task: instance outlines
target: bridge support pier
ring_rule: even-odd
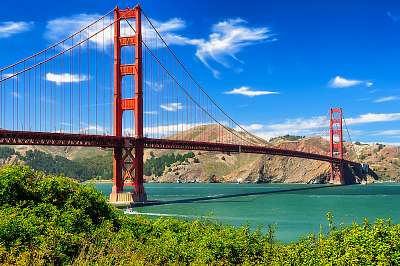
[[[341,185],[345,183],[344,176],[344,166],[343,162],[339,163],[333,163],[332,161],[331,166],[331,172],[330,183],[332,184]]]
[[[144,188],[143,171],[143,166],[144,144],[142,138],[141,140],[137,140],[135,144],[135,160],[134,165],[135,165],[134,186],[134,190],[133,195],[135,203],[136,202],[143,202],[147,201],[147,195]]]

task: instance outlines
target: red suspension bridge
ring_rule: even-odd
[[[331,108],[330,113],[330,154],[319,154],[302,151],[272,148],[262,139],[252,134],[228,115],[207,93],[170,48],[153,23],[139,7],[123,9],[116,8],[84,28],[44,50],[0,70],[0,144],[17,145],[24,144],[37,145],[106,147],[113,149],[113,169],[114,187],[109,199],[113,202],[133,201],[147,201],[143,183],[143,154],[145,148],[216,151],[226,153],[237,152],[296,157],[328,162],[331,166],[330,183],[344,184],[344,169],[345,165],[360,166],[355,162],[346,160],[343,143],[342,112],[341,108]],[[130,192],[126,186],[134,186]]]

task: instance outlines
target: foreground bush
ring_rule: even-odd
[[[7,167],[0,170],[0,263],[14,265],[160,265],[168,264],[217,265],[232,265],[236,264],[255,265],[259,264],[270,265],[400,265],[400,226],[380,220],[373,224],[366,222],[341,228],[335,227],[331,216],[328,216],[330,231],[325,235],[310,236],[291,244],[276,243],[273,238],[273,227],[264,234],[258,230],[252,231],[245,227],[237,228],[204,221],[183,221],[175,219],[161,219],[151,220],[146,218],[124,216],[107,204],[101,193],[67,178],[44,176],[24,167]]]

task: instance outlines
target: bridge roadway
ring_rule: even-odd
[[[80,146],[108,148],[123,147],[133,147],[138,140],[133,137],[121,137],[102,135],[72,134],[66,133],[52,133],[38,132],[16,131],[0,130],[0,145],[36,145],[59,146]],[[144,148],[163,149],[194,150],[209,151],[215,151],[223,153],[241,153],[264,154],[300,158],[337,163],[342,161],[338,158],[333,158],[329,156],[299,151],[274,148],[263,146],[231,144],[191,141],[165,139],[143,138]],[[346,160],[342,160],[343,163],[353,166],[359,166],[359,163]]]

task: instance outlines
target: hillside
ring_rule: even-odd
[[[244,154],[224,154],[213,152],[194,151],[188,156],[188,151],[166,150],[149,150],[145,150],[145,178],[147,182],[251,182],[316,183],[325,182],[330,170],[330,164],[311,160],[264,155]],[[111,158],[111,151],[106,149],[73,147],[48,147],[14,146],[15,154],[0,159],[0,164],[27,164],[36,169],[51,173],[61,173],[54,166],[50,169],[40,169],[41,165],[32,165],[32,160],[27,162],[25,157],[28,151],[39,151],[52,156],[62,163],[63,169],[76,168],[74,172],[69,170],[67,175],[82,180],[94,178],[101,179],[110,179],[112,171]],[[371,169],[375,172],[374,178],[385,181],[400,181],[400,147],[388,146],[377,144],[345,143],[346,158],[369,164]],[[273,147],[325,154],[329,154],[329,141],[319,137],[312,137],[308,138],[292,136],[285,136],[272,139],[262,144]],[[214,141],[219,133],[216,126],[209,125],[190,129],[182,134],[188,139],[202,141]],[[208,127],[209,135],[202,134],[204,127]],[[172,139],[179,136],[171,136]]]
[[[204,152],[194,151],[195,157],[181,163],[177,162],[166,168],[161,176],[147,176],[146,180],[150,182],[249,182],[253,183],[262,182],[307,183],[324,183],[330,173],[330,167],[328,163],[304,159],[265,155],[245,154],[223,154],[215,152]],[[400,181],[400,148],[375,144],[374,145],[345,143],[345,157],[351,160],[371,164],[371,169],[375,172],[373,179]],[[271,147],[323,154],[329,155],[329,143],[326,139],[319,137],[311,137],[283,136],[272,139],[268,142],[261,143]],[[185,137],[195,141],[212,141],[217,139],[217,127],[213,125],[208,125],[210,134],[206,136],[200,133],[201,127],[191,129],[185,132]],[[151,158],[150,153],[156,158],[172,152],[179,153],[186,153],[184,151],[147,150],[144,158]]]

